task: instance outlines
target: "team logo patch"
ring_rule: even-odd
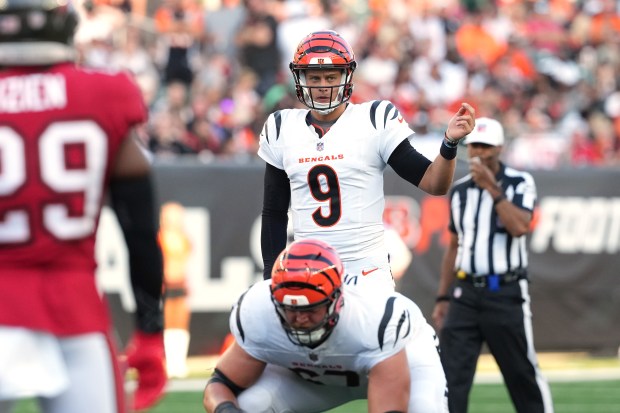
[[[323,151],[324,149],[324,144],[323,142],[319,142],[316,147],[317,151]]]

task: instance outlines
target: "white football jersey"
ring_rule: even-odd
[[[374,365],[390,357],[408,346],[412,347],[412,354],[422,353],[421,349],[413,348],[419,341],[418,336],[428,334],[427,323],[416,304],[399,293],[373,295],[371,299],[354,294],[345,294],[339,320],[333,331],[324,343],[313,349],[295,344],[289,340],[270,297],[270,280],[263,280],[253,285],[244,295],[234,307],[230,317],[230,328],[238,344],[251,356],[268,364],[280,366],[293,371],[306,380],[334,386],[363,387],[368,385],[367,375]]]
[[[390,101],[373,101],[360,104],[349,103],[345,111],[324,136],[320,137],[306,119],[309,111],[302,109],[288,109],[275,112],[268,117],[261,133],[258,155],[268,163],[286,172],[290,180],[292,221],[295,239],[316,238],[329,243],[338,251],[343,261],[357,260],[372,255],[387,255],[384,239],[383,213],[384,209],[383,174],[390,156],[397,146],[414,133],[395,106]]]

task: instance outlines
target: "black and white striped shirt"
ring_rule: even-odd
[[[458,235],[459,245],[455,265],[455,270],[461,270],[467,273],[479,275],[492,274],[501,274],[513,270],[527,268],[528,261],[525,235],[517,238],[511,236],[503,226],[495,210],[491,194],[475,185],[470,174],[456,181],[450,193],[450,223],[449,230]],[[519,171],[500,163],[500,170],[496,176],[497,181],[501,185],[508,201],[529,211],[533,211],[537,197],[536,187],[532,176],[527,172]]]

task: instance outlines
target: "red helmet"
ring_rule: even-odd
[[[328,113],[332,111],[338,106],[350,99],[353,90],[352,77],[357,65],[352,48],[336,31],[318,31],[308,35],[300,42],[294,54],[293,60],[289,66],[292,72],[296,86],[296,93],[299,100],[309,108],[324,113]],[[339,85],[331,86],[332,90],[338,88],[335,99],[327,103],[314,102],[311,90],[319,88],[306,85],[305,71],[309,69],[342,69],[342,77]]]
[[[272,271],[271,284],[271,296],[284,328],[293,343],[313,348],[322,343],[331,333],[338,320],[341,304],[343,265],[336,251],[326,243],[318,240],[307,239],[294,242],[280,254],[277,258]],[[299,311],[310,310],[320,306],[327,306],[327,312],[325,317],[319,324],[308,329],[295,329],[289,325],[285,316],[285,310],[292,310]]]

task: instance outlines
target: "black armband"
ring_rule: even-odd
[[[220,383],[224,385],[237,397],[241,392],[246,389],[240,386],[239,386],[231,380],[225,375],[217,368],[215,368],[212,377],[209,379],[208,384],[216,383]]]
[[[238,408],[233,402],[229,401],[225,401],[217,405],[213,413],[244,413],[244,411]]]
[[[416,150],[410,143],[408,139],[406,138],[396,147],[388,159],[388,163],[400,177],[406,180],[416,186],[418,186],[422,178],[426,172],[432,161],[427,158]]]
[[[133,178],[117,179],[110,181],[110,191],[111,205],[115,212],[128,248],[131,283],[136,303],[136,327],[147,334],[163,331],[162,298],[163,268],[161,250],[157,241],[157,218],[153,190],[150,176]]]

